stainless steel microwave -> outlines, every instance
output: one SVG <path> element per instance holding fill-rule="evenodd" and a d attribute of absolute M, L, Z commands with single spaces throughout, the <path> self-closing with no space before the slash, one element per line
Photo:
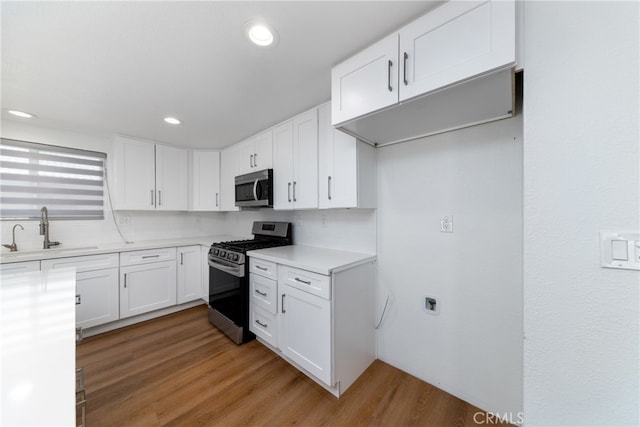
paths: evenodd
<path fill-rule="evenodd" d="M 255 172 L 235 177 L 235 206 L 242 207 L 273 207 L 273 169 L 266 169 L 264 170 Z"/>

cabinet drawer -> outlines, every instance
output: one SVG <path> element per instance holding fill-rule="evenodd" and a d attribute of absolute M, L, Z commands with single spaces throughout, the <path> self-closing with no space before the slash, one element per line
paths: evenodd
<path fill-rule="evenodd" d="M 330 281 L 330 277 L 323 275 L 291 267 L 279 265 L 278 267 L 279 281 L 293 287 L 327 299 L 331 299 Z"/>
<path fill-rule="evenodd" d="M 250 272 L 270 279 L 277 280 L 277 267 L 276 263 L 271 262 L 252 257 L 250 257 Z"/>
<path fill-rule="evenodd" d="M 29 272 L 40 271 L 40 261 L 26 261 L 24 262 L 10 263 L 0 264 L 0 273 L 3 275 L 7 274 L 11 274 L 23 272 Z"/>
<path fill-rule="evenodd" d="M 268 313 L 252 304 L 250 314 L 250 323 L 249 327 L 250 331 L 272 346 L 277 347 L 277 323 L 275 314 Z"/>
<path fill-rule="evenodd" d="M 273 280 L 251 273 L 250 276 L 250 288 L 251 302 L 272 314 L 277 314 L 277 282 Z"/>
<path fill-rule="evenodd" d="M 120 266 L 124 266 L 171 260 L 176 260 L 176 247 L 171 248 L 165 248 L 145 250 L 125 252 L 120 253 Z"/>
<path fill-rule="evenodd" d="M 88 271 L 92 271 L 111 268 L 118 268 L 118 253 L 111 253 L 111 254 L 89 255 L 90 256 L 72 257 L 43 260 L 41 266 L 43 271 L 56 268 L 75 267 L 77 273 Z"/>

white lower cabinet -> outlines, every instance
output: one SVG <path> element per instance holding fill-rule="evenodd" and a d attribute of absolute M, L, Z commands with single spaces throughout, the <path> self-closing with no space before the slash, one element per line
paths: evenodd
<path fill-rule="evenodd" d="M 120 253 L 120 318 L 126 318 L 159 309 L 175 305 L 177 300 L 176 248 L 167 248 L 156 251 L 151 250 Z M 139 264 L 126 265 L 133 261 Z M 156 260 L 168 258 L 172 259 L 162 261 Z"/>
<path fill-rule="evenodd" d="M 336 396 L 340 396 L 362 373 L 375 359 L 375 265 L 373 261 L 367 262 L 326 275 L 274 262 L 250 257 L 250 330 L 264 343 Z M 271 268 L 261 269 L 253 268 L 262 264 L 275 264 L 277 271 L 277 281 L 272 279 Z"/>
<path fill-rule="evenodd" d="M 101 270 L 81 272 L 76 273 L 76 327 L 88 328 L 114 321 L 119 319 L 119 308 L 118 269 L 115 268 Z"/>
<path fill-rule="evenodd" d="M 193 246 L 181 247 L 177 248 L 177 303 L 180 304 L 202 298 L 203 293 L 202 258 L 201 246 L 195 245 Z"/>
<path fill-rule="evenodd" d="M 311 374 L 329 386 L 333 385 L 331 373 L 331 357 L 332 351 L 331 328 L 331 301 L 292 287 L 281 282 L 278 284 L 281 303 L 281 308 L 278 323 L 279 334 L 278 339 L 278 347 L 284 355 L 299 365 Z"/>
<path fill-rule="evenodd" d="M 43 260 L 41 264 L 43 271 L 58 268 L 72 267 L 76 269 L 76 327 L 88 328 L 119 320 L 119 298 L 118 253 L 106 254 Z"/>

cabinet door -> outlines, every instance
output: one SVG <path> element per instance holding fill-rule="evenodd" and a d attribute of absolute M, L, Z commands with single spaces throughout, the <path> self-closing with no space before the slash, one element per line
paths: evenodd
<path fill-rule="evenodd" d="M 398 34 L 394 33 L 368 48 L 334 67 L 331 74 L 332 124 L 335 125 L 394 104 L 398 102 Z"/>
<path fill-rule="evenodd" d="M 208 246 L 201 246 L 201 254 L 202 290 L 201 299 L 206 303 L 208 303 L 209 291 L 209 275 L 208 258 L 208 254 L 210 247 Z"/>
<path fill-rule="evenodd" d="M 114 144 L 114 162 L 113 187 L 115 191 L 113 195 L 114 209 L 119 210 L 155 210 L 155 147 L 153 143 L 122 137 L 116 137 Z"/>
<path fill-rule="evenodd" d="M 253 163 L 255 170 L 261 170 L 268 169 L 273 167 L 273 133 L 272 129 L 269 129 L 254 138 L 254 152 Z"/>
<path fill-rule="evenodd" d="M 202 274 L 202 269 L 201 246 L 178 247 L 177 257 L 177 303 L 179 304 L 195 300 L 202 298 L 203 291 Z"/>
<path fill-rule="evenodd" d="M 403 65 L 400 75 L 400 101 L 405 100 L 490 71 L 515 65 L 515 2 L 511 1 L 478 1 L 448 2 L 400 30 L 400 60 Z"/>
<path fill-rule="evenodd" d="M 293 149 L 293 176 L 292 191 L 293 205 L 294 209 L 318 208 L 318 122 L 317 109 L 314 109 L 294 118 L 293 123 L 294 140 Z"/>
<path fill-rule="evenodd" d="M 247 174 L 255 171 L 253 159 L 255 151 L 254 148 L 254 139 L 250 138 L 237 144 L 239 149 L 238 164 L 237 175 Z"/>
<path fill-rule="evenodd" d="M 76 273 L 76 327 L 88 328 L 117 320 L 119 319 L 119 277 L 117 268 L 109 268 L 109 269 L 81 272 Z"/>
<path fill-rule="evenodd" d="M 319 205 L 320 209 L 333 208 L 349 208 L 358 206 L 358 200 L 357 196 L 358 184 L 357 139 L 331 127 L 330 112 L 329 104 L 324 104 L 318 109 L 319 125 L 319 179 L 318 183 L 319 193 Z"/>
<path fill-rule="evenodd" d="M 120 268 L 120 319 L 148 312 L 176 304 L 176 262 L 176 260 L 129 266 Z"/>
<path fill-rule="evenodd" d="M 331 305 L 330 301 L 310 294 L 279 282 L 280 314 L 278 318 L 278 347 L 285 355 L 327 385 L 332 386 L 331 357 L 332 352 L 331 329 Z"/>
<path fill-rule="evenodd" d="M 173 211 L 184 210 L 188 210 L 188 152 L 184 149 L 156 144 L 156 189 L 157 196 L 156 205 L 156 209 Z"/>
<path fill-rule="evenodd" d="M 235 178 L 238 174 L 241 152 L 241 147 L 237 144 L 227 148 L 221 152 L 221 161 L 220 168 L 221 172 L 220 177 L 220 211 L 237 211 L 240 209 L 235 206 Z"/>
<path fill-rule="evenodd" d="M 191 210 L 196 211 L 220 211 L 220 152 L 214 151 L 193 150 L 191 154 L 192 173 L 191 198 Z"/>
<path fill-rule="evenodd" d="M 273 135 L 273 146 L 274 204 L 273 209 L 291 209 L 293 200 L 292 197 L 293 172 L 293 121 L 288 121 L 274 128 Z"/>

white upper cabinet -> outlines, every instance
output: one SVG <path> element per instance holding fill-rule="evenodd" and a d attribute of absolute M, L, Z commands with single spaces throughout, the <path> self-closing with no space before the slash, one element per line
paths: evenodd
<path fill-rule="evenodd" d="M 274 172 L 274 209 L 309 209 L 318 207 L 318 121 L 317 108 L 314 108 L 274 128 L 273 168 Z"/>
<path fill-rule="evenodd" d="M 114 145 L 114 166 L 113 187 L 115 191 L 112 196 L 115 209 L 128 210 L 155 210 L 155 145 L 149 142 L 123 137 L 116 137 Z"/>
<path fill-rule="evenodd" d="M 156 209 L 173 211 L 188 210 L 188 151 L 180 148 L 156 144 Z"/>
<path fill-rule="evenodd" d="M 220 152 L 216 151 L 200 150 L 193 150 L 191 154 L 191 201 L 190 210 L 195 211 L 220 211 Z"/>
<path fill-rule="evenodd" d="M 513 1 L 454 1 L 447 3 L 400 30 L 400 59 L 401 67 L 399 99 L 401 101 L 438 89 L 463 80 L 515 64 L 515 5 Z"/>
<path fill-rule="evenodd" d="M 339 125 L 420 95 L 424 95 L 445 87 L 494 71 L 511 67 L 515 64 L 515 0 L 492 0 L 488 1 L 449 1 L 393 34 L 334 67 L 332 71 L 332 125 Z"/>
<path fill-rule="evenodd" d="M 114 142 L 114 175 L 113 180 L 115 192 L 113 199 L 114 203 L 114 209 L 125 210 L 171 210 L 175 211 L 188 209 L 188 152 L 184 149 L 156 144 L 152 142 L 117 136 Z"/>
<path fill-rule="evenodd" d="M 240 209 L 235 206 L 235 177 L 240 174 L 239 171 L 239 167 L 242 155 L 242 148 L 241 144 L 235 144 L 225 149 L 221 152 L 220 167 L 220 211 L 237 211 Z"/>
<path fill-rule="evenodd" d="M 330 106 L 328 102 L 318 108 L 319 136 L 319 208 L 376 208 L 376 155 L 375 148 L 357 139 L 338 130 L 331 126 Z"/>
<path fill-rule="evenodd" d="M 239 174 L 245 174 L 260 170 L 272 168 L 273 138 L 273 134 L 271 129 L 262 133 L 243 142 L 239 143 L 241 154 L 239 160 Z"/>
<path fill-rule="evenodd" d="M 394 104 L 398 102 L 398 33 L 389 36 L 333 68 L 332 73 L 332 110 L 333 124 L 342 122 Z"/>

